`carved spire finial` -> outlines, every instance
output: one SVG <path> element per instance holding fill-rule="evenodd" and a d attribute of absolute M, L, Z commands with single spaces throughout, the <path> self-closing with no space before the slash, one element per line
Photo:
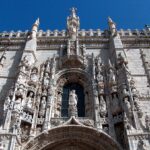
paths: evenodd
<path fill-rule="evenodd" d="M 80 18 L 76 15 L 76 11 L 77 9 L 73 7 L 72 9 L 71 7 L 71 14 L 68 18 L 67 16 L 67 28 L 68 34 L 71 39 L 75 41 L 77 36 L 77 33 L 79 29 L 80 24 L 79 19 Z"/>
<path fill-rule="evenodd" d="M 38 29 L 40 23 L 40 19 L 38 17 L 37 19 L 33 25 L 32 30 L 34 30 L 35 25 Z"/>
<path fill-rule="evenodd" d="M 71 16 L 75 18 L 77 17 L 76 14 L 77 8 L 73 7 L 69 10 L 71 10 Z"/>
<path fill-rule="evenodd" d="M 111 34 L 113 36 L 117 35 L 117 31 L 115 22 L 113 22 L 113 21 L 109 16 L 108 18 L 108 23 Z"/>
<path fill-rule="evenodd" d="M 32 33 L 31 37 L 34 38 L 36 38 L 36 33 L 37 33 L 40 22 L 39 18 L 37 18 L 37 19 L 33 25 L 32 28 Z"/>

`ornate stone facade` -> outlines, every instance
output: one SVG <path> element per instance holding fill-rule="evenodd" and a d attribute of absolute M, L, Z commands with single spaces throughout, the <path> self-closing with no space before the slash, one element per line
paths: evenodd
<path fill-rule="evenodd" d="M 22 32 L 21 31 L 8 33 L 6 32 L 0 33 L 0 110 L 1 114 L 0 121 L 0 150 L 32 150 L 36 149 L 47 150 L 133 150 L 150 150 L 150 144 L 150 72 L 150 30 L 147 26 L 144 30 L 122 30 L 118 31 L 116 25 L 110 17 L 108 19 L 108 29 L 101 31 L 100 29 L 96 30 L 88 30 L 80 29 L 80 20 L 76 13 L 76 8 L 71 8 L 71 14 L 67 19 L 67 29 L 62 31 L 55 30 L 53 31 L 48 30 L 45 32 L 38 29 L 40 22 L 38 18 L 30 31 Z"/>

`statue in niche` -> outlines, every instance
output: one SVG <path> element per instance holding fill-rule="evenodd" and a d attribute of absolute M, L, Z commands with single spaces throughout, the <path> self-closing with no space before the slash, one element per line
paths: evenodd
<path fill-rule="evenodd" d="M 96 59 L 97 66 L 101 63 L 101 59 L 98 55 Z"/>
<path fill-rule="evenodd" d="M 122 52 L 118 53 L 118 60 L 117 58 L 118 64 L 122 64 L 121 65 L 126 62 L 125 61 L 125 60 L 121 53 Z"/>
<path fill-rule="evenodd" d="M 28 106 L 27 105 L 27 101 L 24 97 L 22 100 L 22 107 Z"/>
<path fill-rule="evenodd" d="M 44 77 L 43 84 L 47 87 L 49 84 L 50 78 L 48 73 L 46 72 Z"/>
<path fill-rule="evenodd" d="M 123 87 L 123 92 L 122 90 L 123 97 L 125 97 L 129 95 L 129 92 L 127 90 L 127 86 L 125 84 Z"/>
<path fill-rule="evenodd" d="M 31 78 L 31 81 L 36 82 L 38 81 L 38 75 L 37 74 L 38 72 L 36 68 L 35 67 L 32 71 L 30 78 Z"/>
<path fill-rule="evenodd" d="M 22 72 L 26 72 L 26 68 L 29 66 L 29 62 L 27 58 L 27 56 L 24 56 L 22 61 L 21 62 L 21 70 Z"/>
<path fill-rule="evenodd" d="M 75 92 L 75 90 L 71 90 L 73 91 L 70 91 L 69 96 L 69 112 L 70 116 L 77 116 L 77 106 L 78 98 Z"/>
<path fill-rule="evenodd" d="M 97 69 L 99 70 L 96 70 L 102 74 L 103 66 L 102 62 L 100 62 L 100 57 L 97 61 Z"/>
<path fill-rule="evenodd" d="M 43 86 L 42 91 L 42 95 L 47 95 L 47 87 L 45 86 Z"/>
<path fill-rule="evenodd" d="M 148 150 L 147 146 L 146 145 L 142 139 L 139 139 L 137 147 L 137 150 Z"/>
<path fill-rule="evenodd" d="M 20 84 L 17 90 L 15 95 L 18 97 L 23 97 L 24 91 L 23 92 L 24 86 L 21 84 Z"/>
<path fill-rule="evenodd" d="M 129 130 L 130 130 L 132 126 L 131 125 L 129 122 L 129 120 L 127 116 L 126 112 L 124 112 L 124 118 L 123 119 L 125 124 L 125 128 Z"/>
<path fill-rule="evenodd" d="M 26 78 L 21 74 L 19 74 L 18 79 L 18 83 L 21 84 L 25 84 L 26 80 Z"/>
<path fill-rule="evenodd" d="M 32 109 L 33 105 L 33 101 L 34 93 L 30 91 L 29 94 L 29 96 L 27 98 L 27 107 L 31 109 Z"/>
<path fill-rule="evenodd" d="M 131 112 L 131 106 L 129 101 L 129 97 L 125 97 L 124 100 L 125 106 L 128 111 Z"/>
<path fill-rule="evenodd" d="M 139 118 L 141 118 L 143 115 L 142 111 L 139 104 L 139 100 L 137 96 L 135 96 L 133 97 L 134 101 L 134 105 L 138 113 Z"/>
<path fill-rule="evenodd" d="M 45 113 L 46 105 L 46 97 L 44 96 L 41 98 L 40 109 L 39 115 L 43 117 L 44 117 Z"/>
<path fill-rule="evenodd" d="M 138 92 L 134 86 L 131 90 L 133 94 L 133 95 L 137 96 Z"/>
<path fill-rule="evenodd" d="M 134 102 L 134 104 L 137 110 L 140 110 L 139 101 L 138 97 L 136 95 L 134 98 L 133 96 Z"/>
<path fill-rule="evenodd" d="M 104 80 L 104 78 L 100 71 L 99 71 L 97 75 L 97 81 L 99 82 L 103 82 Z"/>
<path fill-rule="evenodd" d="M 110 83 L 114 83 L 116 81 L 115 76 L 113 69 L 109 69 L 109 75 L 108 73 L 109 81 Z"/>
<path fill-rule="evenodd" d="M 32 115 L 30 115 L 28 114 L 27 120 L 30 122 L 32 122 Z"/>
<path fill-rule="evenodd" d="M 21 105 L 22 99 L 20 97 L 16 99 L 14 103 L 14 110 L 18 112 L 22 111 L 21 110 Z"/>
<path fill-rule="evenodd" d="M 100 97 L 100 115 L 103 117 L 105 117 L 107 113 L 106 103 L 102 95 Z"/>
<path fill-rule="evenodd" d="M 10 97 L 8 96 L 7 95 L 4 105 L 4 110 L 9 109 L 11 101 Z"/>

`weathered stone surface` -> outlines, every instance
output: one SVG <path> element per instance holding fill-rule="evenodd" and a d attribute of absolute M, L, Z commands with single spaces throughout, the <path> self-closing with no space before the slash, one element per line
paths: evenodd
<path fill-rule="evenodd" d="M 127 150 L 150 150 L 150 141 L 149 137 L 150 133 L 150 53 L 149 45 L 150 43 L 148 35 L 149 31 L 145 29 L 139 31 L 123 30 L 118 31 L 115 22 L 110 18 L 108 18 L 109 29 L 104 31 L 98 30 L 89 30 L 79 29 L 80 25 L 79 18 L 76 13 L 76 9 L 72 7 L 71 14 L 67 20 L 67 30 L 59 31 L 46 31 L 38 30 L 39 24 L 39 18 L 35 21 L 30 32 L 4 33 L 0 33 L 0 125 L 0 148 L 6 150 L 32 150 L 36 149 L 47 150 L 118 150 L 122 149 Z M 76 92 L 71 94 L 71 90 Z"/>

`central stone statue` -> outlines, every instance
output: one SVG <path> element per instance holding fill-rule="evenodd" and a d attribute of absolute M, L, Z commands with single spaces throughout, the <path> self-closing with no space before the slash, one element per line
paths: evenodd
<path fill-rule="evenodd" d="M 77 110 L 77 106 L 78 98 L 75 92 L 75 90 L 71 90 L 73 91 L 70 91 L 69 96 L 69 106 L 68 110 L 69 114 L 69 117 L 74 116 L 78 116 Z"/>

